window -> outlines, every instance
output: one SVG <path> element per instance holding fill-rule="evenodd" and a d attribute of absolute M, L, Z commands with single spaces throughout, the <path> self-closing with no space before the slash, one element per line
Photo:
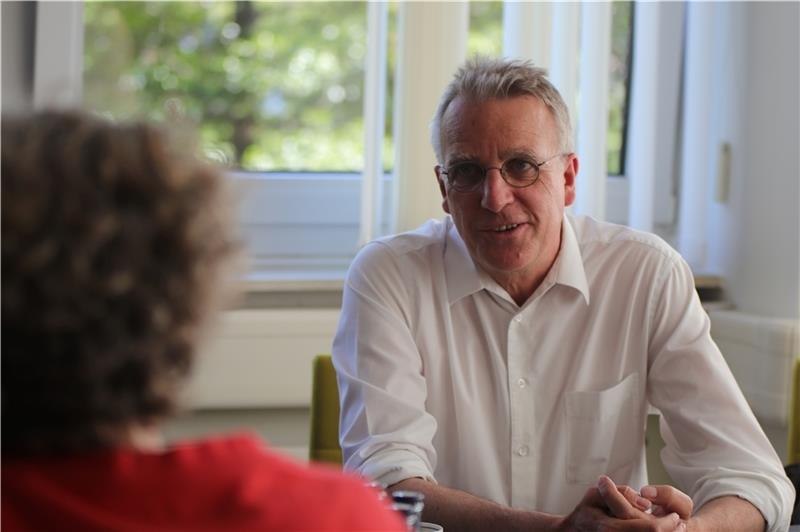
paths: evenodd
<path fill-rule="evenodd" d="M 251 171 L 359 171 L 363 164 L 363 89 L 366 23 L 366 4 L 353 2 L 325 3 L 238 2 L 90 2 L 85 5 L 84 100 L 92 108 L 120 117 L 141 117 L 164 121 L 187 121 L 198 127 L 207 151 L 233 168 Z"/>
<path fill-rule="evenodd" d="M 624 175 L 625 170 L 624 166 L 629 103 L 632 36 L 633 36 L 633 14 L 634 6 L 633 2 L 613 2 L 612 8 L 611 56 L 610 65 L 609 92 L 609 117 L 607 141 L 608 160 L 607 165 L 609 175 Z"/>
<path fill-rule="evenodd" d="M 174 123 L 185 122 L 198 131 L 207 155 L 234 170 L 242 190 L 242 227 L 252 258 L 251 269 L 261 272 L 342 272 L 356 250 L 360 172 L 364 165 L 363 98 L 366 48 L 367 10 L 365 2 L 298 3 L 233 1 L 225 2 L 87 2 L 84 11 L 84 102 L 91 108 L 119 118 L 143 118 Z M 391 148 L 391 113 L 387 113 L 384 145 Z M 391 164 L 391 149 L 385 158 Z"/>
<path fill-rule="evenodd" d="M 503 2 L 495 1 L 475 1 L 469 3 L 469 30 L 467 46 L 467 55 L 472 56 L 477 54 L 489 56 L 498 56 L 502 55 L 503 33 Z"/>
<path fill-rule="evenodd" d="M 402 3 L 386 3 L 388 23 L 380 38 L 385 40 L 385 71 L 370 76 L 368 56 L 376 43 L 370 41 L 375 22 L 369 15 L 372 4 L 361 2 L 259 2 L 245 0 L 212 2 L 91 2 L 70 4 L 83 12 L 65 23 L 62 15 L 46 14 L 67 8 L 47 1 L 38 5 L 37 36 L 46 46 L 37 45 L 37 67 L 43 72 L 82 70 L 82 78 L 62 85 L 75 85 L 86 106 L 118 118 L 142 118 L 189 125 L 199 132 L 208 156 L 227 165 L 240 191 L 243 234 L 251 251 L 253 272 L 272 278 L 340 278 L 359 246 L 361 182 L 365 164 L 365 127 L 377 111 L 383 114 L 382 132 L 376 132 L 378 157 L 384 171 L 379 224 L 383 231 L 389 231 L 395 144 L 398 41 L 398 24 Z M 632 5 L 615 3 L 608 161 L 611 173 L 623 171 Z M 468 4 L 467 54 L 501 55 L 503 44 L 503 1 L 471 2 Z M 370 110 L 365 103 L 369 79 L 386 80 L 381 111 Z M 56 32 L 68 33 L 70 47 L 52 43 Z M 402 84 L 426 84 L 426 80 L 402 80 Z M 405 108 L 400 118 L 417 110 Z M 84 47 L 72 46 L 77 38 Z"/>

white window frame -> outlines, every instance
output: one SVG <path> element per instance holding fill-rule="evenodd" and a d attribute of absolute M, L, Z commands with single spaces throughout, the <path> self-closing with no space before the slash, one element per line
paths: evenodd
<path fill-rule="evenodd" d="M 370 2 L 368 6 L 368 53 L 365 81 L 365 172 L 231 172 L 239 204 L 239 220 L 243 238 L 251 244 L 250 271 L 245 280 L 247 290 L 298 290 L 341 289 L 346 269 L 361 243 L 388 232 L 386 213 L 391 212 L 391 175 L 382 171 L 383 110 L 386 90 L 387 5 L 381 2 Z M 67 2 L 38 2 L 37 13 L 33 109 L 80 107 L 82 103 L 84 4 L 80 1 Z M 260 251 L 276 244 L 283 253 L 266 255 Z M 275 229 L 268 232 L 257 229 L 266 223 Z M 314 213 L 314 220 L 299 217 Z"/>
<path fill-rule="evenodd" d="M 387 3 L 371 1 L 368 5 L 368 38 L 364 97 L 365 137 L 365 168 L 363 172 L 341 173 L 232 172 L 240 193 L 243 236 L 255 244 L 247 289 L 340 288 L 347 266 L 360 245 L 376 236 L 413 227 L 429 216 L 442 216 L 432 174 L 433 160 L 426 133 L 429 116 L 418 116 L 420 107 L 430 107 L 465 56 L 469 6 L 464 3 L 399 4 L 398 84 L 404 70 L 427 68 L 423 93 L 418 82 L 395 89 L 395 124 L 396 166 L 392 175 L 382 172 L 383 109 L 385 105 L 387 14 Z M 38 2 L 34 80 L 34 108 L 81 105 L 83 64 L 83 2 Z M 607 44 L 598 25 L 578 31 L 580 18 L 591 21 L 598 13 L 587 14 L 587 10 L 601 11 L 610 19 L 610 7 L 601 5 L 579 6 L 567 3 L 536 10 L 534 25 L 552 27 L 549 50 L 543 40 L 521 45 L 550 60 L 543 63 L 554 65 L 553 78 L 574 114 L 577 105 L 578 47 L 594 54 L 579 71 L 585 82 L 597 72 L 608 70 Z M 605 150 L 582 156 L 581 191 L 588 191 L 583 212 L 626 224 L 629 218 L 629 178 L 605 175 Z M 408 53 L 409 48 L 442 49 L 441 42 L 454 49 L 446 54 L 427 54 L 427 64 L 403 65 L 404 52 L 418 59 L 421 53 Z M 578 123 L 579 148 L 590 149 L 600 131 L 605 139 L 606 110 L 598 114 L 592 132 L 582 142 Z M 515 10 L 533 9 L 526 4 L 507 2 L 504 20 L 514 19 Z M 420 32 L 420 28 L 440 18 L 450 23 L 438 25 L 440 31 Z M 582 90 L 580 107 L 590 108 L 596 99 Z M 258 251 L 277 244 L 284 254 L 265 254 Z M 504 46 L 511 53 L 514 31 L 511 27 Z M 586 44 L 593 35 L 602 46 Z M 564 57 L 573 57 L 573 63 L 564 64 Z M 258 230 L 267 223 L 271 231 Z M 526 32 L 515 32 L 522 40 Z M 314 219 L 297 219 L 313 215 Z"/>

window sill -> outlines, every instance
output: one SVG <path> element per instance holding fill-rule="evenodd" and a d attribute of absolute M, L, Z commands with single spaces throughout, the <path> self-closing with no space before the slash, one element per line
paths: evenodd
<path fill-rule="evenodd" d="M 345 272 L 341 271 L 287 271 L 285 272 L 252 273 L 242 279 L 239 286 L 245 293 L 280 292 L 313 292 L 342 291 L 344 284 Z"/>
<path fill-rule="evenodd" d="M 262 273 L 252 273 L 244 277 L 240 282 L 239 286 L 241 290 L 248 293 L 271 292 L 309 292 L 342 291 L 346 272 L 333 270 L 327 271 L 307 271 L 303 272 L 293 271 Z M 697 274 L 695 278 L 695 283 L 698 290 L 721 290 L 724 284 L 721 277 L 713 275 Z"/>

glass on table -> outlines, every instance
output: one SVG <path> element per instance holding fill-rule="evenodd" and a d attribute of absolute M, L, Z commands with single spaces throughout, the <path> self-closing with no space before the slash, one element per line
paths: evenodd
<path fill-rule="evenodd" d="M 410 532 L 420 532 L 420 527 L 422 520 L 422 513 L 424 506 L 424 494 L 414 491 L 400 490 L 392 493 L 391 496 L 393 502 L 392 508 L 401 513 L 404 517 L 407 526 Z"/>

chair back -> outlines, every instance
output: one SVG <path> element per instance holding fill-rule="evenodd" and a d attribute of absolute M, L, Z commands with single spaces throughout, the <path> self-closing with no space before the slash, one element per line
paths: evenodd
<path fill-rule="evenodd" d="M 796 358 L 794 362 L 792 383 L 791 400 L 789 410 L 789 429 L 787 455 L 786 464 L 800 464 L 800 358 Z"/>
<path fill-rule="evenodd" d="M 311 423 L 309 453 L 309 460 L 342 465 L 342 453 L 339 443 L 339 397 L 335 371 L 331 356 L 322 354 L 315 357 L 313 363 L 313 382 L 311 408 Z"/>
<path fill-rule="evenodd" d="M 661 459 L 661 451 L 665 447 L 665 443 L 661 435 L 659 426 L 660 422 L 660 414 L 652 413 L 648 415 L 646 423 L 645 444 L 648 479 L 649 484 L 656 485 L 670 485 L 675 486 L 675 483 L 665 468 Z"/>

